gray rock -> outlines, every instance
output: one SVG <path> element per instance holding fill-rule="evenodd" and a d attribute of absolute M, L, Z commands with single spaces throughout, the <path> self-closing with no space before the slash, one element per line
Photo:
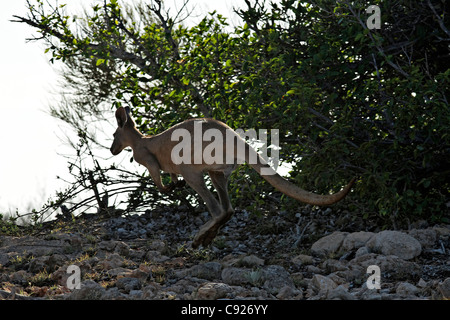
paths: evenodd
<path fill-rule="evenodd" d="M 325 257 L 330 255 L 334 253 L 337 253 L 348 233 L 340 232 L 336 232 L 324 237 L 317 241 L 312 245 L 311 250 L 312 254 L 321 257 Z"/>
<path fill-rule="evenodd" d="M 117 280 L 116 285 L 118 289 L 126 293 L 128 293 L 132 290 L 137 290 L 141 289 L 141 283 L 138 278 L 125 277 Z"/>
<path fill-rule="evenodd" d="M 264 268 L 262 276 L 264 282 L 263 287 L 265 289 L 270 293 L 275 295 L 278 294 L 280 290 L 286 286 L 290 287 L 295 288 L 295 286 L 289 274 L 284 267 L 277 265 L 271 265 Z"/>
<path fill-rule="evenodd" d="M 301 290 L 299 290 L 287 285 L 280 289 L 277 295 L 276 294 L 276 298 L 281 300 L 294 299 L 301 299 L 303 296 L 303 294 Z"/>
<path fill-rule="evenodd" d="M 151 242 L 151 243 L 148 247 L 149 250 L 153 250 L 161 252 L 163 254 L 167 252 L 167 245 L 164 241 L 160 240 L 155 240 Z"/>
<path fill-rule="evenodd" d="M 111 251 L 113 251 L 116 245 L 117 241 L 109 240 L 107 241 L 102 241 L 97 245 L 98 249 L 110 252 Z"/>
<path fill-rule="evenodd" d="M 366 279 L 368 275 L 366 272 L 368 267 L 372 265 L 377 265 L 380 269 L 381 273 L 389 274 L 394 279 L 403 279 L 407 276 L 411 276 L 420 275 L 422 271 L 419 265 L 413 262 L 403 260 L 396 256 L 391 255 L 389 256 L 379 255 L 374 253 L 370 253 L 359 257 L 356 257 L 350 261 L 349 260 L 349 265 L 354 266 L 354 270 L 359 270 L 359 276 Z M 383 281 L 383 276 L 380 280 Z"/>
<path fill-rule="evenodd" d="M 408 297 L 417 295 L 419 293 L 419 289 L 415 286 L 407 282 L 402 282 L 398 284 L 396 291 L 397 294 L 403 297 Z"/>
<path fill-rule="evenodd" d="M 99 263 L 102 267 L 105 270 L 109 270 L 118 268 L 123 266 L 125 262 L 123 258 L 119 255 L 116 253 L 115 253 L 107 256 L 104 260 Z"/>
<path fill-rule="evenodd" d="M 106 290 L 106 291 L 101 298 L 103 300 L 109 300 L 126 299 L 127 297 L 127 295 L 123 293 L 121 293 L 117 287 L 113 287 Z"/>
<path fill-rule="evenodd" d="M 355 256 L 355 257 L 359 257 L 370 253 L 368 248 L 364 246 L 362 247 L 361 247 L 356 251 Z"/>
<path fill-rule="evenodd" d="M 413 237 L 401 232 L 395 231 L 382 231 L 371 238 L 366 244 L 370 251 L 377 253 L 381 253 L 385 255 L 394 255 L 402 259 L 407 260 L 411 259 L 421 254 L 422 249 L 421 244 Z"/>
<path fill-rule="evenodd" d="M 28 273 L 24 270 L 19 270 L 11 275 L 10 277 L 10 281 L 15 284 L 24 285 L 26 285 L 31 277 L 31 274 Z"/>
<path fill-rule="evenodd" d="M 228 295 L 227 294 L 231 293 L 233 290 L 230 286 L 224 283 L 210 282 L 202 285 L 199 288 L 197 292 L 197 299 L 206 300 L 214 300 L 224 298 Z"/>
<path fill-rule="evenodd" d="M 380 290 L 376 289 L 369 289 L 366 284 L 364 282 L 361 289 L 357 291 L 356 295 L 358 299 L 363 300 L 381 300 L 382 298 L 382 294 L 381 296 Z"/>
<path fill-rule="evenodd" d="M 357 249 L 364 246 L 374 235 L 374 233 L 361 231 L 362 232 L 358 232 L 352 233 L 347 235 L 343 241 L 342 245 L 342 249 L 348 251 L 352 250 Z"/>
<path fill-rule="evenodd" d="M 446 278 L 444 281 L 438 284 L 438 289 L 441 294 L 443 299 L 450 299 L 450 278 Z"/>
<path fill-rule="evenodd" d="M 246 256 L 240 260 L 240 265 L 244 267 L 258 267 L 264 265 L 264 260 L 254 255 L 248 255 L 250 256 Z"/>
<path fill-rule="evenodd" d="M 157 295 L 158 293 L 161 289 L 161 285 L 155 282 L 152 282 L 144 287 L 143 289 L 142 287 L 142 293 L 143 293 L 141 298 L 144 299 L 154 299 Z"/>
<path fill-rule="evenodd" d="M 296 264 L 297 265 L 309 265 L 313 263 L 313 257 L 308 255 L 301 254 L 296 256 L 291 259 L 292 263 Z"/>
<path fill-rule="evenodd" d="M 448 226 L 442 226 L 444 227 L 438 226 L 436 226 L 432 229 L 436 231 L 438 236 L 444 239 L 448 239 L 449 236 L 450 238 L 450 225 L 446 225 Z"/>
<path fill-rule="evenodd" d="M 433 248 L 437 239 L 437 233 L 433 228 L 429 228 L 427 229 L 415 229 L 411 230 L 408 234 L 418 240 L 422 247 L 425 248 Z"/>
<path fill-rule="evenodd" d="M 311 289 L 316 293 L 318 294 L 323 293 L 326 295 L 332 290 L 336 288 L 338 286 L 337 285 L 334 281 L 329 278 L 325 276 L 316 274 L 317 275 L 314 275 L 310 284 L 310 289 Z"/>
<path fill-rule="evenodd" d="M 81 288 L 79 289 L 74 289 L 73 291 L 68 297 L 69 300 L 102 300 L 106 291 L 102 286 L 94 281 L 90 280 L 86 280 L 81 283 Z"/>
<path fill-rule="evenodd" d="M 347 288 L 342 285 L 340 285 L 335 288 L 330 290 L 327 295 L 326 298 L 330 300 L 356 300 L 356 297 L 350 293 L 349 293 Z"/>
<path fill-rule="evenodd" d="M 118 241 L 116 244 L 114 251 L 115 253 L 119 254 L 119 255 L 124 257 L 128 257 L 130 253 L 130 249 L 129 245 L 121 241 Z"/>
<path fill-rule="evenodd" d="M 223 269 L 221 275 L 222 280 L 227 284 L 232 285 L 243 285 L 249 282 L 249 275 L 251 270 L 249 269 L 243 268 L 229 267 Z"/>
<path fill-rule="evenodd" d="M 10 260 L 8 255 L 4 253 L 0 253 L 0 265 L 6 265 L 9 261 Z"/>
<path fill-rule="evenodd" d="M 32 273 L 38 273 L 44 270 L 47 264 L 47 262 L 49 258 L 48 256 L 40 256 L 42 257 L 38 257 L 34 258 L 30 261 L 28 271 Z"/>
<path fill-rule="evenodd" d="M 188 276 L 209 280 L 213 280 L 220 279 L 222 275 L 222 267 L 220 263 L 216 262 L 208 262 L 201 264 L 192 266 L 191 268 L 178 271 L 175 272 L 176 277 L 181 278 Z"/>
<path fill-rule="evenodd" d="M 160 251 L 153 250 L 149 250 L 145 255 L 145 260 L 149 261 L 153 263 L 160 263 L 166 261 L 170 259 L 168 256 L 162 255 Z"/>

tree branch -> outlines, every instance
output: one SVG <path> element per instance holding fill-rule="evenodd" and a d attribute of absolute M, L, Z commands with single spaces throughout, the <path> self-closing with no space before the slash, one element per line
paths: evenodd
<path fill-rule="evenodd" d="M 370 38 L 374 44 L 378 52 L 382 55 L 386 62 L 398 72 L 407 78 L 411 76 L 406 72 L 398 65 L 389 60 L 383 49 L 377 42 L 374 38 L 370 29 L 368 29 L 367 25 L 362 21 L 360 15 L 356 13 L 354 9 L 351 4 L 347 1 L 344 3 L 346 3 L 350 11 L 357 20 L 359 23 L 363 28 L 364 29 L 368 31 L 368 34 Z"/>

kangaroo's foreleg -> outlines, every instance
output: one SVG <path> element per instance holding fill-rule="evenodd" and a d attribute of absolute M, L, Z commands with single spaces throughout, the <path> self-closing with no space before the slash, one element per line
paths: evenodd
<path fill-rule="evenodd" d="M 169 192 L 174 189 L 169 185 L 163 185 L 161 178 L 160 167 L 159 163 L 153 155 L 149 154 L 146 158 L 144 163 L 143 164 L 147 169 L 155 184 L 160 192 L 165 193 Z"/>

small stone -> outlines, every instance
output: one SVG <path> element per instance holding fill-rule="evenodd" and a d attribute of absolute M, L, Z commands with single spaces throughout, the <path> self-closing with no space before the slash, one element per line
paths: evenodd
<path fill-rule="evenodd" d="M 175 272 L 176 277 L 181 278 L 188 276 L 190 276 L 202 279 L 211 280 L 220 279 L 222 274 L 222 267 L 220 263 L 216 262 L 209 262 L 201 264 L 192 266 L 191 268 L 178 271 Z"/>
<path fill-rule="evenodd" d="M 297 299 L 301 299 L 303 296 L 302 291 L 294 288 L 291 286 L 290 286 L 287 285 L 282 288 L 281 288 L 276 296 L 277 299 L 283 300 L 292 299 L 292 298 Z"/>
<path fill-rule="evenodd" d="M 267 290 L 270 293 L 275 295 L 278 294 L 280 290 L 286 286 L 291 286 L 289 287 L 295 288 L 293 281 L 290 276 L 290 275 L 285 268 L 279 265 L 270 265 L 263 269 L 262 277 L 264 281 L 263 288 Z"/>
<path fill-rule="evenodd" d="M 303 265 L 309 265 L 313 263 L 313 257 L 308 255 L 301 254 L 296 256 L 291 259 L 292 263 L 293 263 L 300 266 Z"/>
<path fill-rule="evenodd" d="M 240 264 L 245 267 L 256 267 L 264 265 L 264 260 L 254 255 L 248 255 L 250 256 L 246 256 L 240 260 Z"/>
<path fill-rule="evenodd" d="M 228 285 L 224 283 L 205 283 L 198 289 L 197 294 L 197 298 L 203 300 L 214 300 L 224 298 L 226 297 L 228 293 L 232 292 L 232 288 Z"/>
<path fill-rule="evenodd" d="M 103 299 L 103 297 L 106 291 L 102 286 L 94 281 L 90 280 L 86 280 L 81 283 L 81 288 L 79 289 L 74 289 L 73 291 L 68 297 L 69 300 L 99 300 Z"/>
<path fill-rule="evenodd" d="M 438 284 L 438 289 L 441 294 L 443 299 L 450 299 L 450 278 L 446 278 L 444 281 Z"/>
<path fill-rule="evenodd" d="M 224 282 L 230 285 L 241 285 L 245 284 L 249 282 L 249 279 L 248 274 L 249 274 L 251 270 L 243 268 L 229 267 L 228 268 L 224 268 L 221 274 L 221 277 Z"/>
<path fill-rule="evenodd" d="M 116 253 L 109 255 L 102 261 L 98 264 L 105 270 L 107 270 L 114 269 L 120 267 L 122 267 L 124 264 L 124 260 L 121 256 Z"/>
<path fill-rule="evenodd" d="M 419 289 L 415 286 L 407 282 L 402 282 L 397 286 L 396 293 L 403 297 L 415 296 L 416 295 L 419 293 Z"/>
<path fill-rule="evenodd" d="M 417 284 L 418 287 L 423 288 L 427 287 L 427 283 L 424 279 L 420 278 Z"/>
<path fill-rule="evenodd" d="M 122 292 L 128 293 L 132 290 L 137 290 L 141 289 L 141 283 L 138 278 L 125 277 L 117 280 L 116 285 L 118 289 L 124 291 Z"/>
<path fill-rule="evenodd" d="M 364 247 L 360 247 L 357 251 L 356 250 L 355 257 L 359 257 L 370 253 L 369 249 L 367 247 L 363 246 Z"/>
<path fill-rule="evenodd" d="M 347 288 L 342 285 L 340 285 L 330 291 L 328 293 L 326 298 L 330 300 L 356 300 L 356 297 L 349 293 Z"/>
<path fill-rule="evenodd" d="M 336 288 L 338 286 L 337 285 L 334 281 L 329 278 L 325 276 L 317 274 L 313 276 L 311 283 L 312 289 L 316 292 L 328 292 Z"/>
<path fill-rule="evenodd" d="M 114 252 L 124 257 L 128 257 L 130 253 L 130 249 L 129 245 L 121 241 L 117 242 L 115 247 Z"/>

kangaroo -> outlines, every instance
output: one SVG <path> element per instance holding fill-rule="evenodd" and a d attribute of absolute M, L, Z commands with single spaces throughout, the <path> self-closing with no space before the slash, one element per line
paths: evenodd
<path fill-rule="evenodd" d="M 329 205 L 337 202 L 344 198 L 350 191 L 355 179 L 337 193 L 329 195 L 319 195 L 301 189 L 283 178 L 270 168 L 266 161 L 260 156 L 231 128 L 218 120 L 202 118 L 187 120 L 176 125 L 157 135 L 151 136 L 144 136 L 136 127 L 128 107 L 121 107 L 116 110 L 115 115 L 118 127 L 114 134 L 114 139 L 110 150 L 113 155 L 118 155 L 125 147 L 131 147 L 133 151 L 133 156 L 136 161 L 147 168 L 158 189 L 165 194 L 186 183 L 199 194 L 204 201 L 212 218 L 200 228 L 192 243 L 192 247 L 196 248 L 200 245 L 206 246 L 210 244 L 217 234 L 220 228 L 231 218 L 234 213 L 228 194 L 228 179 L 239 163 L 246 162 L 274 187 L 281 192 L 299 201 L 314 205 Z M 224 137 L 228 135 L 238 143 L 232 148 L 224 143 L 220 145 L 220 150 L 216 150 L 215 160 L 198 158 L 193 149 L 200 147 L 202 152 L 213 142 L 204 141 L 203 134 L 211 129 Z M 192 141 L 182 141 L 185 147 L 183 157 L 186 161 L 180 162 L 174 155 L 180 148 L 179 133 L 188 133 L 193 136 Z M 206 171 L 209 175 L 218 195 L 219 202 L 208 189 L 205 184 L 203 175 Z M 166 186 L 162 184 L 160 171 L 169 172 L 172 182 Z M 238 146 L 244 146 L 245 154 L 239 153 Z M 178 174 L 183 177 L 184 181 L 178 180 Z M 255 158 L 257 161 L 248 161 Z"/>

